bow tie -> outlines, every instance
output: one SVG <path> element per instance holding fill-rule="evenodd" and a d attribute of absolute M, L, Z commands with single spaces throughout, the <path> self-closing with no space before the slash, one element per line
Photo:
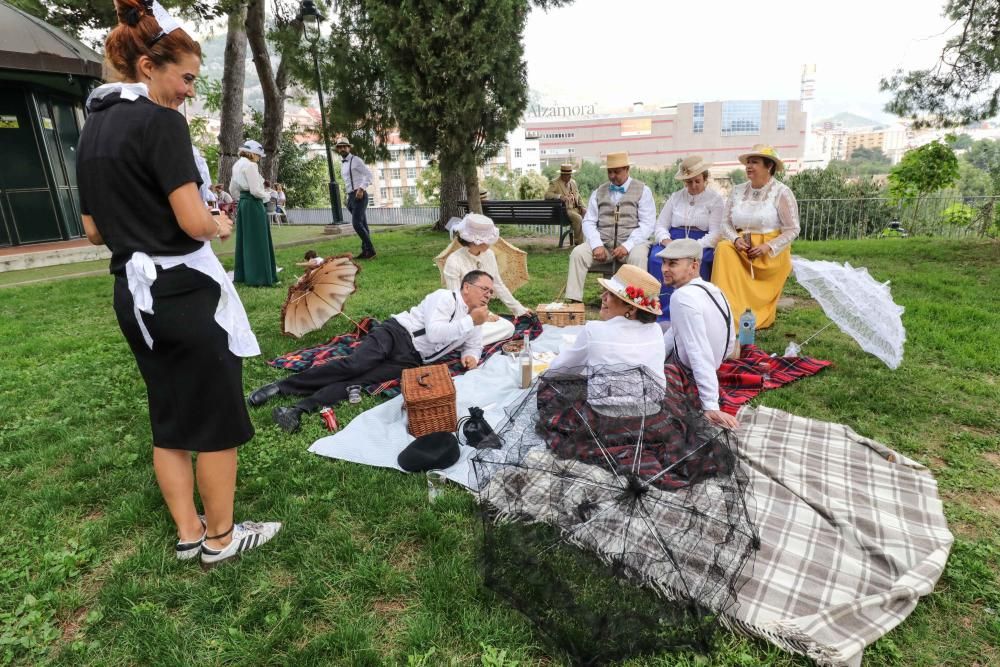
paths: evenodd
<path fill-rule="evenodd" d="M 350 157 L 346 157 L 342 158 L 342 163 L 346 163 L 350 161 Z"/>
<path fill-rule="evenodd" d="M 612 192 L 616 192 L 624 194 L 626 190 L 625 186 L 620 186 L 612 184 L 610 186 L 610 191 Z"/>

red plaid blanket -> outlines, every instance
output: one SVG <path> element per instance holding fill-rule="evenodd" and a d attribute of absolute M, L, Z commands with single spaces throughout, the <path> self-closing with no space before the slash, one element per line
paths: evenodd
<path fill-rule="evenodd" d="M 747 403 L 763 391 L 779 388 L 801 378 L 815 375 L 833 363 L 808 357 L 771 357 L 754 345 L 747 345 L 742 347 L 740 359 L 724 361 L 718 372 L 720 388 L 720 406 L 722 411 L 735 415 L 741 406 Z"/>

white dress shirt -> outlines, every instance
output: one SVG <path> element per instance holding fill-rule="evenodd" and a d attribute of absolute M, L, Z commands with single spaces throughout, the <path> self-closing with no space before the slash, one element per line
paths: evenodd
<path fill-rule="evenodd" d="M 712 189 L 706 188 L 702 193 L 692 196 L 683 188 L 671 194 L 657 220 L 654 233 L 655 241 L 661 244 L 670 238 L 671 227 L 686 228 L 696 228 L 708 233 L 697 242 L 704 248 L 714 248 L 720 238 L 722 221 L 725 208 L 725 202 L 721 195 Z"/>
<path fill-rule="evenodd" d="M 662 331 L 657 323 L 646 324 L 622 316 L 618 316 L 606 321 L 588 321 L 573 343 L 561 351 L 549 366 L 549 371 L 582 367 L 592 368 L 611 365 L 631 368 L 645 366 L 661 388 L 665 387 L 665 376 L 664 372 L 665 354 Z"/>
<path fill-rule="evenodd" d="M 685 285 L 675 290 L 670 299 L 671 326 L 663 336 L 665 352 L 669 354 L 676 348 L 679 361 L 692 371 L 699 394 L 703 410 L 719 411 L 719 391 L 717 371 L 725 357 L 734 350 L 736 342 L 736 318 L 724 294 L 713 284 L 696 277 Z M 730 325 L 727 333 L 725 319 L 718 308 L 730 315 Z M 712 298 L 701 289 L 695 285 L 702 285 L 711 292 Z M 713 305 L 712 297 L 719 306 Z"/>
<path fill-rule="evenodd" d="M 638 226 L 621 245 L 630 252 L 636 244 L 647 242 L 653 232 L 656 221 L 656 210 L 655 203 L 651 189 L 645 184 L 638 203 Z M 597 189 L 590 196 L 586 213 L 583 218 L 582 225 L 583 233 L 591 249 L 595 249 L 603 245 L 597 226 L 599 217 L 597 199 Z M 611 192 L 609 196 L 613 203 L 618 203 L 625 193 Z M 622 186 L 627 191 L 631 184 L 633 178 L 629 177 Z"/>
<path fill-rule="evenodd" d="M 347 156 L 342 158 L 341 170 L 346 189 L 348 193 L 352 192 L 358 189 L 368 190 L 373 180 L 371 172 L 362 159 L 352 154 L 348 154 Z"/>
<path fill-rule="evenodd" d="M 241 157 L 233 166 L 229 191 L 235 199 L 239 199 L 242 191 L 248 191 L 263 202 L 269 198 L 263 183 L 257 164 L 246 157 Z"/>
<path fill-rule="evenodd" d="M 421 303 L 407 311 L 393 316 L 395 320 L 412 334 L 423 329 L 425 333 L 413 338 L 415 348 L 426 364 L 432 362 L 451 351 L 461 347 L 463 357 L 471 356 L 478 360 L 483 349 L 481 327 L 474 324 L 468 308 L 459 291 L 439 289 L 427 296 Z"/>
<path fill-rule="evenodd" d="M 493 279 L 493 287 L 495 296 L 517 317 L 525 314 L 527 309 L 515 298 L 503 282 L 500 273 L 495 253 L 491 249 L 487 249 L 477 256 L 472 255 L 465 246 L 450 254 L 446 260 L 443 272 L 445 285 L 448 289 L 459 291 L 461 287 L 461 281 L 468 272 L 475 270 L 486 271 Z"/>

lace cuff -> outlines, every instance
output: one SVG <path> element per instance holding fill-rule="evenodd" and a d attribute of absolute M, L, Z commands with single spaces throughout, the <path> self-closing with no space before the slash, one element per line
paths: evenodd
<path fill-rule="evenodd" d="M 798 206 L 793 192 L 784 186 L 776 198 L 775 205 L 781 225 L 781 232 L 779 236 L 768 242 L 771 248 L 770 256 L 775 256 L 783 250 L 798 236 L 800 229 Z"/>

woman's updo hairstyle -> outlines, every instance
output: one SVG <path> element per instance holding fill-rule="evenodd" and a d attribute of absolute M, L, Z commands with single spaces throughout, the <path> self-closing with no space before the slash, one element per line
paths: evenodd
<path fill-rule="evenodd" d="M 124 79 L 134 81 L 139 80 L 138 59 L 145 54 L 157 67 L 178 61 L 180 57 L 186 54 L 202 55 L 200 45 L 182 29 L 176 29 L 168 33 L 164 32 L 154 17 L 152 0 L 114 0 L 119 23 L 110 33 L 105 41 L 105 58 L 110 69 Z"/>

